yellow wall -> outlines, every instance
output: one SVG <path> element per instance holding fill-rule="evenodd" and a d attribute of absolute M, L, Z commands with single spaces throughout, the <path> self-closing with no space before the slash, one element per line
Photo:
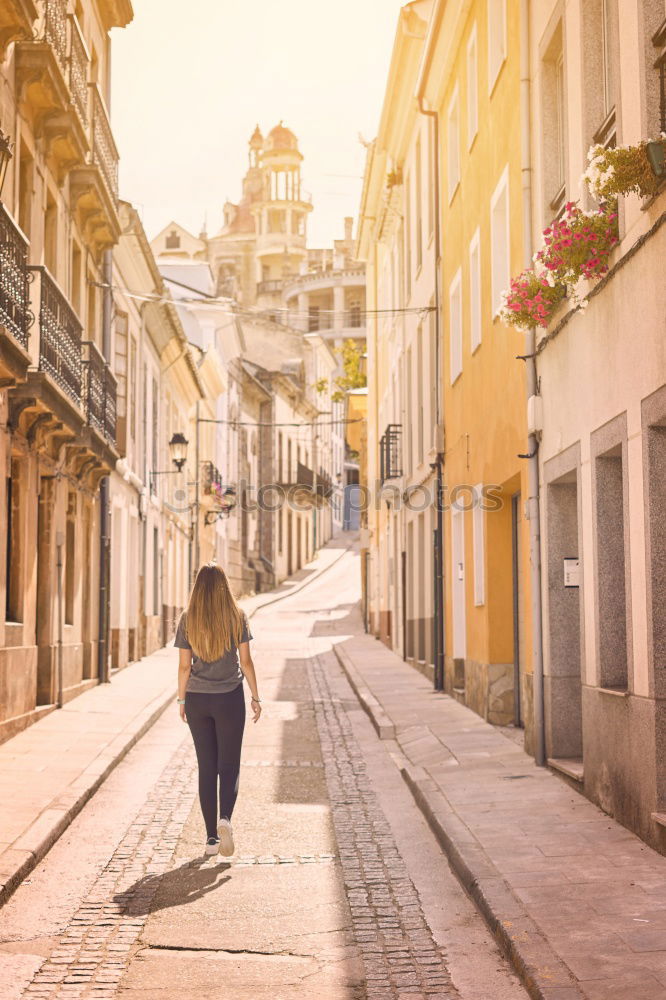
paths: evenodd
<path fill-rule="evenodd" d="M 487 1 L 477 0 L 469 9 L 440 106 L 442 221 L 442 278 L 444 411 L 446 436 L 445 481 L 448 485 L 481 483 L 503 485 L 503 511 L 486 514 L 486 604 L 474 606 L 472 513 L 465 513 L 465 535 L 467 658 L 483 663 L 507 663 L 513 660 L 512 570 L 511 547 L 511 494 L 521 488 L 523 510 L 526 497 L 525 463 L 516 454 L 526 451 L 525 366 L 514 358 L 525 349 L 522 335 L 503 326 L 491 316 L 490 202 L 503 170 L 508 164 L 510 219 L 510 274 L 522 270 L 521 137 L 519 63 L 520 59 L 519 2 L 507 0 L 507 57 L 490 94 L 488 90 Z M 449 288 L 458 268 L 462 267 L 463 351 L 462 375 L 450 385 L 450 337 Z M 478 226 L 480 230 L 481 270 L 482 340 L 474 355 L 471 351 L 469 244 Z M 447 177 L 447 113 L 456 83 L 459 90 L 460 140 L 460 183 L 449 205 Z M 469 150 L 467 136 L 467 43 L 475 21 L 477 34 L 478 84 L 478 132 Z M 452 620 L 451 607 L 451 516 L 446 516 L 447 655 L 451 655 Z M 528 522 L 522 521 L 523 579 L 527 580 Z M 527 666 L 527 649 L 522 650 L 522 663 Z M 438 68 L 435 62 L 430 73 L 436 78 Z M 529 629 L 524 646 L 529 647 Z"/>

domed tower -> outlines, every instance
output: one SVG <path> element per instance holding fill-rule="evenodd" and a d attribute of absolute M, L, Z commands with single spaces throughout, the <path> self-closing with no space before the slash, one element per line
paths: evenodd
<path fill-rule="evenodd" d="M 281 122 L 267 134 L 259 158 L 262 185 L 260 198 L 252 204 L 252 212 L 255 218 L 258 295 L 269 294 L 276 290 L 271 288 L 272 282 L 281 281 L 289 274 L 299 274 L 300 264 L 307 257 L 306 244 L 307 214 L 312 210 L 311 200 L 301 189 L 300 167 L 303 157 L 299 150 L 296 135 Z"/>

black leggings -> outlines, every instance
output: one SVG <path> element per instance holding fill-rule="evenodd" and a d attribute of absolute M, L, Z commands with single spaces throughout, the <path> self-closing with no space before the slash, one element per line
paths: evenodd
<path fill-rule="evenodd" d="M 204 693 L 186 692 L 185 701 L 186 719 L 191 731 L 198 761 L 200 803 L 208 837 L 217 836 L 217 787 L 219 775 L 219 817 L 231 818 L 238 792 L 241 749 L 245 719 L 245 704 L 243 684 L 239 683 L 232 691 L 221 693 Z"/>

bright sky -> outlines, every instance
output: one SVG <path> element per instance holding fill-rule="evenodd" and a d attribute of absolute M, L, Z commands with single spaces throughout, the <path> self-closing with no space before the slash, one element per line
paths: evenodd
<path fill-rule="evenodd" d="M 334 238 L 341 238 L 344 215 L 357 215 L 365 154 L 357 135 L 370 139 L 376 134 L 399 9 L 405 0 L 336 0 L 335 5 L 314 0 L 147 0 L 134 0 L 135 19 L 126 29 L 113 31 L 112 122 L 121 156 L 120 195 L 137 206 L 150 239 L 173 218 L 197 234 L 207 216 L 209 233 L 220 231 L 224 200 L 237 201 L 247 162 L 247 142 L 257 122 L 265 133 L 281 119 L 297 134 L 303 159 L 303 187 L 312 193 L 315 208 L 309 220 L 308 239 L 310 246 L 329 246 Z"/>

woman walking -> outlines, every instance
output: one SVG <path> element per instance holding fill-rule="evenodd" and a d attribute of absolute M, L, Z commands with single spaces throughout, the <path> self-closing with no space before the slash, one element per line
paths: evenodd
<path fill-rule="evenodd" d="M 238 792 L 241 748 L 245 721 L 244 676 L 250 686 L 253 721 L 257 722 L 261 714 L 261 706 L 249 643 L 251 636 L 247 619 L 232 595 L 224 569 L 214 564 L 206 564 L 198 572 L 186 611 L 181 615 L 174 643 L 179 650 L 178 697 L 181 718 L 190 726 L 198 763 L 200 804 L 206 828 L 205 854 L 230 856 L 235 852 L 231 819 Z"/>

